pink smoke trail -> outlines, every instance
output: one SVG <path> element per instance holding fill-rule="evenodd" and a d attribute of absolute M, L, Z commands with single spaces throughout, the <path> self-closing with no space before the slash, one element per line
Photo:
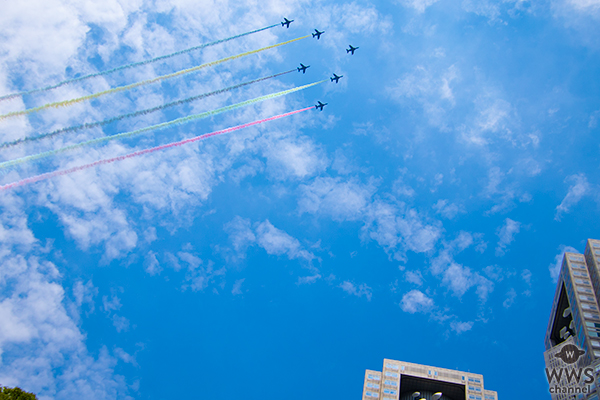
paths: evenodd
<path fill-rule="evenodd" d="M 129 154 L 107 159 L 100 160 L 87 164 L 62 170 L 55 171 L 23 179 L 19 181 L 0 186 L 0 191 L 3 191 L 59 176 L 65 175 L 95 167 L 101 165 L 109 164 L 115 162 L 174 147 L 176 147 L 201 140 L 214 136 L 228 133 L 245 128 L 303 112 L 313 108 L 313 106 L 301 109 L 259 120 L 194 137 L 192 138 L 170 143 L 155 147 L 134 152 Z"/>

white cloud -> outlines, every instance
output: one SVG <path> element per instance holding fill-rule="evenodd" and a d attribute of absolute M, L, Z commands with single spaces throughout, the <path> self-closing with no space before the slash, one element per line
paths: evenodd
<path fill-rule="evenodd" d="M 406 7 L 414 8 L 417 12 L 422 13 L 430 6 L 434 4 L 440 0 L 399 0 L 401 4 L 405 6 Z"/>
<path fill-rule="evenodd" d="M 562 264 L 563 257 L 565 252 L 580 253 L 576 249 L 570 246 L 561 245 L 559 248 L 559 253 L 554 257 L 554 263 L 550 264 L 549 267 L 550 276 L 554 282 L 557 282 L 559 277 Z"/>
<path fill-rule="evenodd" d="M 227 233 L 238 258 L 245 258 L 247 248 L 255 243 L 256 237 L 251 228 L 251 221 L 237 216 L 231 221 L 223 226 L 226 233 Z"/>
<path fill-rule="evenodd" d="M 462 135 L 463 140 L 469 144 L 482 147 L 488 145 L 493 144 L 501 139 L 510 143 L 514 146 L 517 144 L 516 137 L 518 130 L 519 119 L 516 109 L 507 101 L 501 98 L 501 94 L 497 90 L 491 89 L 476 98 L 475 103 L 475 113 L 470 122 L 463 128 Z M 518 137 L 520 141 L 529 143 L 530 139 L 527 135 L 523 135 Z"/>
<path fill-rule="evenodd" d="M 139 366 L 134 355 L 129 354 L 126 352 L 121 348 L 118 347 L 114 349 L 115 356 L 117 357 L 124 362 L 128 364 L 130 364 L 136 367 L 138 367 Z"/>
<path fill-rule="evenodd" d="M 109 300 L 108 296 L 103 296 L 103 307 L 105 312 L 110 313 L 113 311 L 116 311 L 120 309 L 122 305 L 121 304 L 119 297 L 117 295 L 113 294 Z"/>
<path fill-rule="evenodd" d="M 571 5 L 575 8 L 581 11 L 593 11 L 600 10 L 600 0 L 567 0 L 567 3 Z"/>
<path fill-rule="evenodd" d="M 157 255 L 154 251 L 149 251 L 146 256 L 145 258 L 144 265 L 145 271 L 152 276 L 160 274 L 162 270 L 162 269 L 158 260 L 156 256 Z"/>
<path fill-rule="evenodd" d="M 244 258 L 248 247 L 257 245 L 264 249 L 268 254 L 280 256 L 285 255 L 290 259 L 299 259 L 307 261 L 309 264 L 317 258 L 314 254 L 304 248 L 298 240 L 288 234 L 284 231 L 277 228 L 268 220 L 261 223 L 255 223 L 252 228 L 250 221 L 237 216 L 231 221 L 225 225 L 224 229 L 227 232 L 236 252 L 236 258 Z"/>
<path fill-rule="evenodd" d="M 113 324 L 117 331 L 118 332 L 128 331 L 129 329 L 130 323 L 128 319 L 122 316 L 119 316 L 115 314 L 112 318 Z"/>
<path fill-rule="evenodd" d="M 564 213 L 569 213 L 572 207 L 576 205 L 584 196 L 590 193 L 591 189 L 584 174 L 571 175 L 565 179 L 565 182 L 570 184 L 567 194 L 559 206 L 556 207 L 555 220 L 559 221 Z"/>
<path fill-rule="evenodd" d="M 374 183 L 370 183 L 366 185 L 361 184 L 357 179 L 351 179 L 345 182 L 341 178 L 319 177 L 309 184 L 299 186 L 301 196 L 298 202 L 300 213 L 325 214 L 331 216 L 333 220 L 339 221 L 360 219 L 363 215 L 375 191 Z"/>
<path fill-rule="evenodd" d="M 81 308 L 83 304 L 88 304 L 89 308 L 89 312 L 94 312 L 95 305 L 94 301 L 94 297 L 98 295 L 98 289 L 93 284 L 90 279 L 86 284 L 83 284 L 82 281 L 76 281 L 73 287 L 73 294 L 75 299 L 75 303 L 78 308 Z"/>
<path fill-rule="evenodd" d="M 454 255 L 463 251 L 481 240 L 481 235 L 477 234 L 474 235 L 468 232 L 461 231 L 454 240 L 448 243 L 444 243 L 444 248 L 431 262 L 431 271 L 436 276 L 441 276 L 443 285 L 449 288 L 456 297 L 462 297 L 466 292 L 472 288 L 476 288 L 476 293 L 481 303 L 486 303 L 489 294 L 495 289 L 493 283 L 478 272 L 471 271 L 471 268 L 464 266 L 454 261 Z M 477 247 L 481 244 L 480 242 Z"/>
<path fill-rule="evenodd" d="M 10 273 L 12 282 L 9 288 L 5 282 L 0 282 L 0 353 L 0 382 L 8 386 L 18 386 L 37 394 L 40 399 L 61 399 L 84 398 L 98 399 L 111 398 L 122 399 L 127 397 L 127 386 L 122 376 L 116 375 L 114 371 L 116 360 L 103 347 L 97 360 L 91 357 L 85 347 L 85 336 L 69 316 L 64 306 L 65 297 L 63 288 L 55 282 L 60 276 L 54 265 L 47 262 L 41 262 L 35 257 L 12 256 L 8 257 L 2 256 L 1 262 L 4 271 Z M 95 291 L 91 285 L 75 285 L 74 290 L 75 303 L 84 304 L 92 298 Z"/>
<path fill-rule="evenodd" d="M 531 271 L 527 269 L 524 269 L 521 274 L 521 277 L 525 283 L 528 287 L 531 287 L 532 283 L 531 281 L 532 275 Z"/>
<path fill-rule="evenodd" d="M 405 274 L 405 279 L 406 281 L 415 285 L 420 286 L 423 284 L 423 279 L 422 275 L 420 271 L 407 271 Z"/>
<path fill-rule="evenodd" d="M 413 314 L 418 312 L 423 313 L 429 312 L 434 306 L 434 301 L 430 298 L 420 291 L 415 289 L 405 294 L 402 298 L 400 305 L 403 311 Z"/>
<path fill-rule="evenodd" d="M 410 250 L 419 253 L 432 251 L 442 232 L 441 224 L 436 221 L 429 223 L 415 210 L 409 208 L 403 203 L 393 205 L 376 199 L 368 208 L 365 218 L 365 225 L 362 230 L 363 237 L 375 240 L 393 258 L 397 260 L 404 260 L 406 251 Z"/>
<path fill-rule="evenodd" d="M 298 286 L 299 285 L 306 284 L 312 284 L 322 277 L 320 274 L 315 274 L 317 275 L 299 277 L 297 281 Z"/>
<path fill-rule="evenodd" d="M 458 214 L 466 212 L 463 207 L 456 204 L 450 203 L 444 199 L 440 199 L 433 207 L 436 212 L 441 215 L 445 218 L 450 219 L 454 219 Z"/>
<path fill-rule="evenodd" d="M 511 218 L 506 218 L 503 226 L 497 230 L 497 234 L 499 238 L 498 244 L 496 248 L 496 255 L 501 256 L 505 254 L 505 251 L 509 244 L 514 241 L 514 236 L 520 231 L 521 223 L 510 219 Z"/>
<path fill-rule="evenodd" d="M 203 291 L 212 283 L 220 279 L 222 288 L 225 283 L 223 277 L 226 273 L 226 268 L 222 267 L 218 269 L 213 268 L 215 264 L 212 260 L 205 261 L 196 255 L 192 253 L 194 247 L 190 244 L 186 243 L 181 248 L 190 251 L 179 251 L 176 256 L 171 253 L 164 253 L 168 263 L 172 266 L 175 271 L 179 271 L 185 268 L 185 279 L 181 289 L 185 290 L 190 289 L 195 292 L 199 291 Z"/>
<path fill-rule="evenodd" d="M 244 278 L 236 280 L 233 286 L 231 293 L 234 295 L 238 295 L 242 294 L 242 292 L 241 287 L 246 278 Z"/>
<path fill-rule="evenodd" d="M 460 75 L 458 68 L 453 64 L 446 69 L 441 71 L 437 71 L 418 65 L 413 72 L 404 74 L 403 77 L 397 80 L 389 87 L 388 92 L 389 96 L 394 100 L 403 103 L 408 99 L 414 99 L 422 106 L 423 110 L 427 116 L 429 124 L 440 128 L 446 130 L 448 126 L 446 115 L 455 106 L 454 95 L 452 85 L 454 81 L 458 80 Z"/>
<path fill-rule="evenodd" d="M 500 9 L 499 4 L 485 0 L 473 1 L 475 0 L 462 0 L 462 6 L 465 11 L 474 13 L 480 16 L 484 16 L 490 20 L 497 20 L 501 13 Z"/>
<path fill-rule="evenodd" d="M 275 178 L 283 180 L 290 178 L 295 178 L 302 179 L 323 171 L 328 167 L 329 161 L 324 152 L 317 147 L 313 142 L 306 138 L 302 139 L 286 139 L 275 142 L 269 142 L 265 151 L 265 155 L 267 158 L 267 172 Z"/>
<path fill-rule="evenodd" d="M 600 18 L 600 3 L 596 0 L 552 0 L 551 5 L 554 16 L 557 20 L 563 23 L 570 33 L 576 33 L 575 38 L 581 43 L 597 49 L 600 44 L 598 40 L 598 35 L 600 32 L 598 21 Z"/>
<path fill-rule="evenodd" d="M 450 323 L 450 328 L 458 334 L 460 334 L 468 331 L 472 329 L 473 325 L 473 322 L 464 322 L 454 321 Z"/>
<path fill-rule="evenodd" d="M 366 297 L 369 302 L 372 297 L 372 289 L 365 284 L 356 285 L 349 281 L 345 281 L 338 286 L 347 293 L 351 295 L 354 295 L 358 297 Z"/>
<path fill-rule="evenodd" d="M 506 298 L 503 303 L 503 307 L 508 309 L 509 308 L 513 305 L 517 296 L 517 294 L 514 288 L 512 288 L 507 292 L 506 297 Z"/>
<path fill-rule="evenodd" d="M 273 255 L 282 255 L 286 254 L 291 259 L 299 258 L 307 261 L 311 261 L 316 258 L 313 254 L 303 249 L 299 241 L 283 231 L 276 228 L 267 220 L 257 226 L 256 231 L 258 245 L 264 248 L 267 253 Z"/>

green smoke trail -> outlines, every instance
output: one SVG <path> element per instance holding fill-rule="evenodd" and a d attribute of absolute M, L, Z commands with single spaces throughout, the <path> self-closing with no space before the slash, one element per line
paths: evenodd
<path fill-rule="evenodd" d="M 128 118 L 145 115 L 171 107 L 187 103 L 204 98 L 223 93 L 239 88 L 290 73 L 296 70 L 290 70 L 284 72 L 245 82 L 225 88 L 195 96 L 147 109 L 121 115 L 100 121 L 91 123 L 87 123 L 69 127 L 62 128 L 51 132 L 29 137 L 21 138 L 13 141 L 0 144 L 0 149 L 14 146 L 19 144 L 53 137 L 60 134 L 70 132 L 102 126 Z"/>
<path fill-rule="evenodd" d="M 276 24 L 262 28 L 230 37 L 205 44 L 196 46 L 170 54 L 139 62 L 135 62 L 108 70 L 87 75 L 63 81 L 56 84 L 36 89 L 0 96 L 0 101 L 14 98 L 25 95 L 28 95 L 53 89 L 72 83 L 95 77 L 106 75 L 126 69 L 135 67 L 145 65 L 177 56 L 229 41 L 272 28 L 277 26 L 280 24 Z"/>
<path fill-rule="evenodd" d="M 0 169 L 1 169 L 55 155 L 86 146 L 105 142 L 117 139 L 121 139 L 137 135 L 154 130 L 161 130 L 173 126 L 181 125 L 199 119 L 215 115 L 238 108 L 289 94 L 298 91 L 326 82 L 326 80 L 322 80 L 313 83 L 267 95 L 262 96 L 249 100 L 220 108 L 214 110 L 176 119 L 171 121 L 142 128 L 132 131 L 94 139 L 61 148 L 32 155 L 0 163 Z"/>

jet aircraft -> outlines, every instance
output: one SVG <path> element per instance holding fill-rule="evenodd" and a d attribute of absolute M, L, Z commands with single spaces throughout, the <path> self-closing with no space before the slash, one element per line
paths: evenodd
<path fill-rule="evenodd" d="M 318 100 L 318 105 L 315 105 L 316 110 L 317 109 L 321 109 L 319 110 L 322 111 L 324 106 L 325 106 L 329 103 L 323 103 L 319 101 Z"/>
<path fill-rule="evenodd" d="M 353 55 L 355 50 L 356 50 L 360 47 L 354 47 L 351 45 L 348 46 L 351 48 L 345 50 L 348 52 L 346 53 L 350 53 L 351 51 L 351 55 Z"/>
<path fill-rule="evenodd" d="M 317 40 L 319 40 L 321 35 L 326 31 L 323 31 L 321 32 L 316 29 L 315 30 L 316 33 L 313 33 L 312 35 L 313 37 L 317 37 Z"/>
<path fill-rule="evenodd" d="M 282 27 L 285 26 L 287 27 L 285 28 L 289 28 L 290 23 L 294 21 L 295 20 L 289 20 L 286 18 L 284 18 L 284 22 L 281 22 Z"/>
<path fill-rule="evenodd" d="M 300 64 L 301 67 L 299 67 L 297 68 L 298 72 L 303 71 L 301 72 L 305 73 L 306 69 L 310 67 L 311 66 L 306 66 L 301 63 Z"/>
<path fill-rule="evenodd" d="M 334 73 L 333 72 L 333 77 L 330 78 L 332 83 L 334 80 L 336 84 L 338 83 L 339 79 L 343 77 L 343 74 L 342 76 L 338 76 Z"/>

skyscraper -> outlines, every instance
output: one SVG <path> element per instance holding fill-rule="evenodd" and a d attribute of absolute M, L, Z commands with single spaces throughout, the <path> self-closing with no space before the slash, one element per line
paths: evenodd
<path fill-rule="evenodd" d="M 498 400 L 497 392 L 484 389 L 483 375 L 435 367 L 388 359 L 384 359 L 382 371 L 365 370 L 362 400 L 438 400 Z"/>
<path fill-rule="evenodd" d="M 597 367 L 600 363 L 600 315 L 599 311 L 600 283 L 599 261 L 600 257 L 600 241 L 588 239 L 584 255 L 578 253 L 566 252 L 563 258 L 548 325 L 545 337 L 545 346 L 546 350 L 544 354 L 547 376 L 549 380 L 552 398 L 556 400 L 571 399 L 598 399 L 594 382 L 586 383 L 580 379 L 570 379 L 566 374 L 555 375 L 555 380 L 551 380 L 551 374 L 566 370 L 583 371 L 587 368 L 592 368 L 594 376 L 599 372 Z M 584 352 L 572 359 L 562 358 L 563 348 L 572 350 L 575 345 Z M 555 388 L 580 388 L 566 393 L 562 392 L 557 393 Z M 587 393 L 580 393 L 581 387 L 588 387 Z"/>

